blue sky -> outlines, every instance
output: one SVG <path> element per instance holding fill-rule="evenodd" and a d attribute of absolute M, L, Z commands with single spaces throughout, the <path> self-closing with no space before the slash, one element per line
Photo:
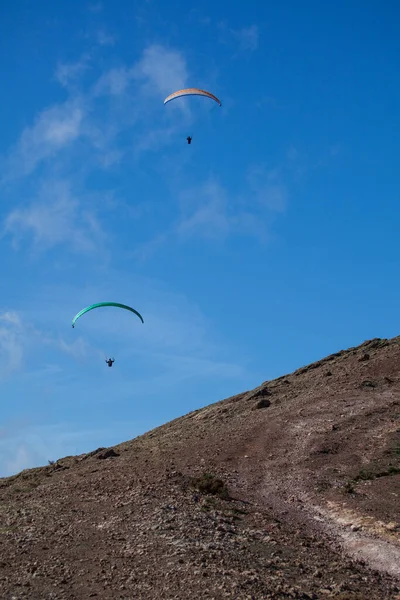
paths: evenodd
<path fill-rule="evenodd" d="M 373 338 L 398 335 L 399 191 L 399 6 L 394 2 L 283 0 L 279 3 L 211 1 L 188 2 L 155 0 L 84 2 L 61 0 L 55 3 L 18 0 L 0 6 L 0 68 L 3 83 L 0 98 L 0 247 L 2 267 L 0 309 L 0 476 L 125 440 L 194 409 L 255 386 L 333 352 Z M 142 312 L 144 325 L 133 315 L 113 308 L 92 311 L 71 328 L 71 319 L 83 306 L 100 301 L 124 302 Z M 210 90 L 222 100 L 222 109 L 206 98 L 186 98 L 163 105 L 164 98 L 176 89 L 193 86 Z M 106 354 L 117 359 L 111 370 L 103 363 Z"/>

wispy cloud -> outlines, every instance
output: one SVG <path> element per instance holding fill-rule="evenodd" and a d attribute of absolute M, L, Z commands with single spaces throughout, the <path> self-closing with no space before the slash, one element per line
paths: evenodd
<path fill-rule="evenodd" d="M 73 89 L 82 76 L 89 68 L 90 56 L 86 54 L 79 61 L 72 63 L 59 63 L 56 69 L 55 76 L 56 80 L 60 83 L 60 85 L 66 88 L 71 88 Z"/>
<path fill-rule="evenodd" d="M 7 338 L 0 334 L 0 366 L 7 369 L 8 376 L 14 375 L 13 384 L 17 390 L 30 390 L 36 405 L 30 409 L 29 400 L 25 400 L 24 418 L 33 422 L 14 427 L 3 420 L 0 436 L 0 474 L 5 475 L 69 454 L 74 454 L 113 443 L 107 431 L 98 429 L 92 436 L 81 436 L 79 432 L 96 428 L 90 407 L 95 406 L 97 416 L 102 406 L 109 408 L 116 398 L 131 405 L 131 398 L 145 396 L 150 403 L 162 394 L 176 394 L 188 382 L 204 385 L 214 378 L 218 387 L 225 384 L 242 386 L 248 375 L 245 357 L 218 337 L 215 324 L 200 307 L 184 295 L 169 290 L 159 282 L 139 276 L 126 278 L 126 273 L 107 268 L 105 277 L 94 276 L 92 285 L 81 286 L 64 282 L 55 282 L 31 294 L 23 318 L 17 311 L 5 310 L 1 313 L 0 330 L 7 329 Z M 96 300 L 117 298 L 127 302 L 143 313 L 145 325 L 129 312 L 115 309 L 99 309 L 82 318 L 79 327 L 72 329 L 69 321 L 78 310 Z M 138 428 L 150 428 L 135 424 L 134 419 L 147 419 L 145 409 L 128 412 L 127 417 L 132 419 L 130 430 L 115 422 L 111 428 L 121 441 L 139 433 Z M 84 402 L 89 411 L 81 411 L 76 433 L 71 427 L 50 425 L 54 418 L 59 423 Z M 174 407 L 176 415 L 187 412 L 188 403 L 206 402 L 198 393 L 188 400 L 184 394 Z M 116 363 L 111 372 L 103 363 L 105 352 L 115 353 Z M 39 420 L 46 425 L 39 431 L 34 422 Z M 114 409 L 103 408 L 108 415 L 115 414 Z M 14 354 L 9 350 L 15 346 L 20 353 Z M 53 427 L 57 430 L 55 435 L 50 434 Z M 97 380 L 93 389 L 93 376 Z"/>
<path fill-rule="evenodd" d="M 313 156 L 303 148 L 296 147 L 292 143 L 287 150 L 287 163 L 288 169 L 296 181 L 303 180 L 304 177 L 315 171 L 325 167 L 332 163 L 341 151 L 341 145 L 337 143 L 335 144 L 327 145 L 319 150 L 318 154 Z"/>
<path fill-rule="evenodd" d="M 135 158 L 149 150 L 158 151 L 161 147 L 169 144 L 174 133 L 181 122 L 182 116 L 182 111 L 190 118 L 190 113 L 185 105 L 179 104 L 179 116 L 174 110 L 167 113 L 169 120 L 163 125 L 162 99 L 174 90 L 185 85 L 188 77 L 188 71 L 185 59 L 179 51 L 170 49 L 161 45 L 153 44 L 146 48 L 137 62 L 131 66 L 125 65 L 108 70 L 99 77 L 92 90 L 92 99 L 108 97 L 110 101 L 110 118 L 113 122 L 115 137 L 117 132 L 136 125 L 137 131 L 133 132 L 135 142 L 130 150 Z M 158 124 L 155 125 L 154 112 L 158 113 Z M 104 124 L 102 124 L 101 133 L 104 129 Z"/>
<path fill-rule="evenodd" d="M 253 52 L 258 49 L 259 41 L 259 27 L 255 24 L 243 27 L 239 29 L 234 29 L 228 25 L 224 20 L 217 25 L 220 32 L 220 42 L 228 46 L 233 47 L 234 51 L 234 57 L 237 58 L 242 55 Z"/>
<path fill-rule="evenodd" d="M 93 354 L 93 350 L 83 338 L 80 337 L 72 343 L 68 343 L 64 338 L 53 339 L 49 340 L 50 344 L 55 346 L 63 352 L 77 359 L 82 358 L 88 356 L 89 353 Z"/>
<path fill-rule="evenodd" d="M 286 187 L 281 181 L 277 170 L 269 170 L 262 166 L 254 166 L 249 169 L 247 177 L 248 189 L 235 193 L 229 193 L 225 187 L 215 178 L 211 178 L 199 187 L 183 192 L 180 197 L 182 214 L 177 230 L 180 235 L 199 235 L 213 239 L 224 238 L 231 234 L 247 235 L 254 235 L 258 237 L 264 237 L 266 224 L 266 219 L 271 213 L 282 212 L 286 209 L 287 195 Z"/>
<path fill-rule="evenodd" d="M 164 97 L 176 90 L 184 88 L 187 82 L 188 74 L 186 62 L 181 53 L 175 50 L 169 49 L 161 45 L 154 44 L 145 50 L 141 59 L 133 69 L 133 73 L 137 79 L 144 80 L 146 88 L 149 92 L 159 96 Z"/>
<path fill-rule="evenodd" d="M 95 96 L 109 94 L 112 96 L 119 96 L 125 93 L 132 78 L 132 72 L 126 67 L 112 68 L 102 75 L 100 77 L 96 83 L 93 90 Z"/>
<path fill-rule="evenodd" d="M 112 308 L 100 308 L 81 318 L 74 330 L 69 326 L 71 337 L 60 338 L 55 332 L 47 342 L 74 356 L 92 353 L 98 341 L 120 348 L 121 354 L 130 355 L 135 352 L 143 359 L 152 361 L 154 356 L 160 355 L 197 357 L 202 359 L 215 360 L 216 364 L 229 362 L 226 357 L 230 350 L 223 347 L 223 342 L 215 340 L 215 326 L 201 309 L 185 295 L 170 291 L 157 281 L 136 275 L 134 279 L 126 278 L 124 274 L 107 267 L 107 276 L 99 282 L 97 276 L 95 285 L 81 289 L 76 286 L 66 285 L 49 286 L 46 290 L 46 296 L 52 299 L 44 306 L 45 322 L 53 327 L 57 327 L 60 313 L 70 315 L 70 319 L 83 307 L 100 300 L 118 298 L 137 309 L 143 315 L 144 324 L 128 311 Z"/>
<path fill-rule="evenodd" d="M 63 457 L 88 452 L 101 445 L 107 446 L 116 444 L 140 434 L 156 425 L 153 419 L 134 418 L 122 421 L 114 420 L 112 428 L 99 424 L 66 421 L 56 424 L 37 425 L 32 419 L 26 422 L 7 424 L 4 428 L 4 435 L 0 435 L 0 477 L 6 477 L 19 472 L 24 469 L 45 465 L 51 460 L 57 460 Z"/>
<path fill-rule="evenodd" d="M 9 325 L 15 326 L 19 328 L 20 326 L 21 328 L 21 320 L 19 316 L 16 312 L 12 311 L 7 311 L 1 314 L 0 315 L 0 321 Z"/>
<path fill-rule="evenodd" d="M 20 368 L 23 360 L 25 343 L 25 330 L 19 315 L 14 311 L 5 311 L 0 314 L 0 379 L 7 377 L 12 373 Z"/>
<path fill-rule="evenodd" d="M 66 101 L 49 107 L 39 113 L 32 125 L 24 129 L 2 168 L 4 182 L 18 184 L 29 177 L 29 198 L 11 211 L 3 222 L 2 235 L 12 238 L 14 248 L 18 248 L 26 237 L 31 238 L 33 247 L 39 252 L 61 245 L 77 252 L 89 252 L 106 240 L 96 210 L 84 209 L 79 195 L 71 191 L 75 187 L 81 187 L 94 170 L 107 169 L 125 160 L 136 160 L 146 151 L 157 151 L 170 143 L 177 128 L 181 127 L 183 117 L 191 118 L 189 114 L 174 110 L 163 114 L 161 100 L 173 90 L 187 85 L 189 73 L 185 58 L 180 51 L 158 44 L 152 44 L 145 49 L 135 64 L 116 67 L 98 75 L 90 84 L 84 76 L 89 66 L 93 68 L 90 56 L 86 55 L 74 63 L 57 65 L 56 80 L 67 90 L 69 96 Z M 207 232 L 206 227 L 212 223 L 211 236 L 217 235 L 232 224 L 226 216 L 226 198 L 222 199 L 207 186 L 208 206 L 183 215 L 178 227 L 181 236 L 192 230 Z M 37 195 L 31 192 L 38 184 L 33 175 L 41 177 L 42 189 Z M 161 112 L 162 116 L 155 126 L 154 111 Z M 149 103 L 149 96 L 155 101 Z"/>
<path fill-rule="evenodd" d="M 15 177 L 28 175 L 33 172 L 39 163 L 53 156 L 58 152 L 74 142 L 82 133 L 82 125 L 85 109 L 81 101 L 77 99 L 53 106 L 40 113 L 34 124 L 24 130 L 16 146 L 11 152 L 6 169 L 8 175 L 2 176 L 6 181 Z"/>
<path fill-rule="evenodd" d="M 178 224 L 177 229 L 178 234 L 182 236 L 191 236 L 195 234 L 210 238 L 216 238 L 225 237 L 229 234 L 233 224 L 228 208 L 228 200 L 226 190 L 214 179 L 210 179 L 199 187 L 183 192 L 180 197 L 182 216 Z"/>
<path fill-rule="evenodd" d="M 93 13 L 98 13 L 102 11 L 103 9 L 103 3 L 101 2 L 91 2 L 93 3 L 89 3 L 88 8 L 89 11 Z"/>
<path fill-rule="evenodd" d="M 250 25 L 252 26 L 242 28 L 238 30 L 230 30 L 233 37 L 239 45 L 239 50 L 249 52 L 255 51 L 258 47 L 259 39 L 259 29 L 257 25 Z"/>
<path fill-rule="evenodd" d="M 133 256 L 139 260 L 145 261 L 155 255 L 158 250 L 168 242 L 171 232 L 167 231 L 157 235 L 152 239 L 138 246 L 133 252 Z"/>
<path fill-rule="evenodd" d="M 62 373 L 62 369 L 55 361 L 60 360 L 63 354 L 78 360 L 82 358 L 93 357 L 102 357 L 102 353 L 81 336 L 72 341 L 68 341 L 60 334 L 48 327 L 44 331 L 37 327 L 27 314 L 23 318 L 17 310 L 6 310 L 0 313 L 0 380 L 8 378 L 14 373 L 23 371 L 25 376 L 32 378 L 41 378 L 46 377 L 47 380 Z M 33 349 L 37 352 L 43 353 L 43 361 L 33 361 L 32 371 L 26 370 L 25 365 L 26 359 L 30 356 Z M 45 348 L 51 348 L 50 363 L 46 363 Z M 0 440 L 2 435 L 0 429 Z"/>
<path fill-rule="evenodd" d="M 286 186 L 282 181 L 278 168 L 271 169 L 264 165 L 256 165 L 251 167 L 248 171 L 247 177 L 254 201 L 260 206 L 274 212 L 284 212 L 287 207 L 288 192 Z"/>
<path fill-rule="evenodd" d="M 0 464 L 1 469 L 3 476 L 8 476 L 12 474 L 18 473 L 22 470 L 28 468 L 33 467 L 36 463 L 37 458 L 36 453 L 32 452 L 32 449 L 27 447 L 26 443 L 21 443 L 15 448 L 14 448 L 12 453 L 10 452 L 3 464 Z"/>
<path fill-rule="evenodd" d="M 45 418 L 59 420 L 61 411 L 88 398 L 95 403 L 111 403 L 114 398 L 133 398 L 131 393 L 156 397 L 165 391 L 179 389 L 178 382 L 184 379 L 201 383 L 214 378 L 218 385 L 246 376 L 242 354 L 218 339 L 217 329 L 204 312 L 189 299 L 161 288 L 161 284 L 141 280 L 135 261 L 124 262 L 127 235 L 131 248 L 160 215 L 170 214 L 171 231 L 163 232 L 142 251 L 145 255 L 170 240 L 182 240 L 194 235 L 217 238 L 249 226 L 250 217 L 219 179 L 207 180 L 180 197 L 169 181 L 164 182 L 172 193 L 165 200 L 172 208 L 154 215 L 156 205 L 143 192 L 139 173 L 136 184 L 128 169 L 128 177 L 119 177 L 119 167 L 102 173 L 99 169 L 123 161 L 135 161 L 136 153 L 159 149 L 158 143 L 170 143 L 176 123 L 181 124 L 182 114 L 177 111 L 163 111 L 162 101 L 167 94 L 190 83 L 190 71 L 182 52 L 162 45 L 150 45 L 134 64 L 115 63 L 107 72 L 97 71 L 98 65 L 88 56 L 69 64 L 58 64 L 55 76 L 68 100 L 43 109 L 20 136 L 10 152 L 5 170 L 13 172 L 2 192 L 10 197 L 3 205 L 8 212 L 1 225 L 2 244 L 11 243 L 20 253 L 27 251 L 21 267 L 26 273 L 26 258 L 52 249 L 51 260 L 35 264 L 23 287 L 13 292 L 22 306 L 24 293 L 28 300 L 22 314 L 4 309 L 0 321 L 0 375 L 16 397 L 27 389 L 36 399 Z M 98 300 L 115 298 L 132 305 L 143 313 L 145 324 L 127 321 L 127 314 L 91 314 L 76 331 L 71 328 L 69 319 L 82 307 Z M 42 458 L 56 458 L 54 440 L 37 454 L 34 442 L 27 443 L 23 434 L 11 458 L 9 469 L 18 470 Z M 117 275 L 97 257 L 99 247 L 112 247 L 114 264 L 125 265 Z M 136 186 L 129 198 L 129 211 L 121 210 L 122 194 L 132 182 Z M 103 350 L 115 354 L 116 366 L 112 369 L 105 368 Z M 130 218 L 144 220 L 143 232 L 126 226 L 128 213 Z M 65 249 L 77 253 L 79 261 L 65 253 Z M 90 254 L 90 269 L 85 269 L 85 257 Z M 10 254 L 10 266 L 18 263 L 14 255 Z M 30 397 L 25 400 L 24 409 L 28 414 Z M 107 186 L 107 193 L 93 191 Z M 43 285 L 50 276 L 51 285 Z M 184 171 L 180 164 L 175 172 Z"/>
<path fill-rule="evenodd" d="M 54 159 L 62 157 L 68 169 L 78 158 L 77 148 L 81 153 L 86 150 L 86 164 L 78 166 L 87 170 L 94 166 L 107 168 L 121 160 L 125 150 L 123 140 L 115 147 L 117 136 L 139 122 L 137 116 L 141 116 L 140 123 L 147 119 L 148 123 L 147 131 L 152 132 L 153 110 L 159 110 L 161 100 L 174 90 L 185 85 L 188 77 L 186 61 L 180 52 L 161 45 L 149 45 L 135 64 L 115 67 L 99 75 L 94 82 L 84 84 L 83 76 L 91 65 L 91 58 L 87 54 L 74 63 L 59 63 L 54 78 L 69 92 L 69 97 L 65 102 L 52 105 L 40 112 L 32 125 L 25 128 L 15 146 L 11 149 L 5 162 L 1 165 L 0 180 L 4 183 L 24 178 L 46 163 L 49 169 L 61 169 L 59 160 L 57 164 Z M 134 148 L 140 147 L 142 152 L 149 148 L 142 138 Z M 153 97 L 156 103 L 149 106 L 149 96 Z M 171 122 L 165 129 L 171 129 Z M 155 134 L 154 139 L 161 137 Z"/>
<path fill-rule="evenodd" d="M 217 178 L 213 176 L 201 183 L 176 192 L 175 196 L 178 200 L 178 216 L 162 231 L 136 249 L 135 256 L 141 260 L 149 259 L 166 244 L 174 241 L 189 242 L 197 237 L 205 239 L 212 243 L 225 241 L 230 236 L 252 237 L 264 242 L 270 238 L 272 223 L 276 215 L 285 212 L 289 195 L 287 185 L 283 182 L 279 169 L 269 169 L 263 165 L 255 165 L 247 170 L 244 187 L 233 192 Z"/>
<path fill-rule="evenodd" d="M 48 378 L 61 372 L 59 365 L 52 363 L 40 364 L 36 363 L 31 372 L 25 370 L 26 359 L 31 355 L 32 350 L 43 352 L 46 347 L 51 347 L 53 351 L 51 359 L 56 360 L 54 351 L 60 353 L 58 357 L 65 354 L 77 359 L 91 355 L 99 355 L 99 351 L 93 347 L 80 337 L 72 342 L 68 342 L 60 336 L 48 329 L 44 331 L 39 329 L 26 315 L 22 316 L 17 310 L 6 310 L 0 313 L 0 380 L 8 378 L 14 373 L 24 371 L 26 375 Z M 2 435 L 0 430 L 0 440 Z"/>
<path fill-rule="evenodd" d="M 69 184 L 64 181 L 47 182 L 39 194 L 39 199 L 34 201 L 29 206 L 15 209 L 6 217 L 2 235 L 12 235 L 14 248 L 17 249 L 21 240 L 27 233 L 33 237 L 33 245 L 39 250 L 44 250 L 60 244 L 69 245 L 75 252 L 92 252 L 98 245 L 104 241 L 104 234 L 95 214 L 87 210 L 82 212 L 79 200 L 72 195 Z"/>
<path fill-rule="evenodd" d="M 112 35 L 108 33 L 103 30 L 98 30 L 96 34 L 96 39 L 98 44 L 102 46 L 110 46 L 115 44 L 116 40 L 115 36 Z"/>
<path fill-rule="evenodd" d="M 185 380 L 197 380 L 208 377 L 217 376 L 222 379 L 239 380 L 246 377 L 247 369 L 244 365 L 233 362 L 227 362 L 210 358 L 205 358 L 198 356 L 190 356 L 180 353 L 173 354 L 167 353 L 154 353 L 152 359 L 154 365 L 161 364 L 163 369 L 168 369 L 168 382 L 173 381 L 174 385 Z M 158 384 L 165 380 L 165 372 L 158 378 Z M 153 382 L 155 378 L 153 375 Z"/>
<path fill-rule="evenodd" d="M 77 444 L 86 443 L 86 450 L 90 450 L 90 443 L 94 438 L 103 436 L 107 432 L 98 429 L 86 430 L 82 428 L 74 429 L 72 424 L 64 424 L 39 426 L 30 422 L 11 426 L 4 437 L 0 442 L 0 476 L 9 476 L 19 472 L 24 469 L 31 468 L 41 465 L 47 465 L 49 460 L 55 460 L 67 454 L 71 455 L 77 451 Z"/>
<path fill-rule="evenodd" d="M 269 168 L 266 164 L 253 165 L 247 169 L 242 186 L 233 191 L 217 177 L 211 176 L 202 182 L 182 190 L 176 190 L 174 195 L 178 201 L 178 215 L 165 229 L 143 244 L 136 251 L 135 256 L 143 261 L 150 258 L 165 244 L 178 240 L 186 243 L 197 237 L 205 239 L 212 243 L 225 241 L 230 236 L 252 237 L 264 242 L 271 238 L 272 224 L 276 217 L 286 211 L 289 195 L 288 187 L 279 168 Z"/>

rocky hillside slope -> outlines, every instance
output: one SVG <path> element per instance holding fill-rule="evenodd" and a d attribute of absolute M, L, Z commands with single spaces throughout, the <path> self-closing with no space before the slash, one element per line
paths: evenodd
<path fill-rule="evenodd" d="M 400 337 L 389 340 L 376 339 L 335 354 L 249 391 L 193 412 L 121 445 L 57 461 L 54 465 L 26 471 L 0 481 L 0 599 L 119 599 L 312 599 L 371 600 L 400 599 Z"/>

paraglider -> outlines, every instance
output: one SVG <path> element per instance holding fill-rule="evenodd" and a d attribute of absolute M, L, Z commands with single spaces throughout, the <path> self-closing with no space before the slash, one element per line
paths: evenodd
<path fill-rule="evenodd" d="M 144 322 L 143 318 L 140 313 L 131 307 L 120 303 L 110 302 L 100 302 L 102 303 L 97 303 L 89 306 L 83 309 L 78 313 L 75 316 L 72 321 L 72 328 L 74 328 L 76 322 L 81 316 L 90 311 L 97 308 L 104 307 L 108 307 L 108 306 L 120 308 L 130 311 L 139 317 L 143 324 Z M 108 367 L 112 367 L 113 363 L 115 362 L 115 358 L 106 358 L 105 361 L 107 363 Z"/>
<path fill-rule="evenodd" d="M 186 96 L 202 96 L 207 97 L 211 99 L 217 103 L 220 107 L 222 106 L 221 102 L 215 95 L 208 91 L 197 88 L 184 88 L 186 89 L 179 90 L 169 95 L 164 101 L 164 105 L 177 98 L 180 98 Z M 191 135 L 186 138 L 188 144 L 191 144 L 192 139 Z"/>
<path fill-rule="evenodd" d="M 215 95 L 210 92 L 197 88 L 187 88 L 175 92 L 171 94 L 164 100 L 164 104 L 165 104 L 177 98 L 184 96 L 191 96 L 195 95 L 204 96 L 209 98 L 217 102 L 221 106 L 222 106 L 221 102 Z"/>
<path fill-rule="evenodd" d="M 110 302 L 100 302 L 102 303 L 97 303 L 89 306 L 83 309 L 73 318 L 72 323 L 72 327 L 74 328 L 76 322 L 81 316 L 90 311 L 96 308 L 107 306 L 110 306 L 125 309 L 130 311 L 137 315 L 144 324 L 143 317 L 133 308 L 126 305 L 120 303 Z"/>

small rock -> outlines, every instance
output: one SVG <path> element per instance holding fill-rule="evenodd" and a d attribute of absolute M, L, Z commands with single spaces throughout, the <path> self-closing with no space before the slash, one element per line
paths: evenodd
<path fill-rule="evenodd" d="M 111 448 L 99 453 L 96 457 L 96 458 L 101 459 L 105 459 L 117 457 L 120 455 L 112 448 Z"/>
<path fill-rule="evenodd" d="M 373 388 L 377 387 L 377 383 L 376 381 L 368 380 L 364 380 L 360 385 L 360 387 L 364 387 Z"/>
<path fill-rule="evenodd" d="M 270 400 L 267 398 L 263 397 L 258 401 L 254 407 L 254 409 L 260 409 L 269 407 L 271 404 Z"/>

